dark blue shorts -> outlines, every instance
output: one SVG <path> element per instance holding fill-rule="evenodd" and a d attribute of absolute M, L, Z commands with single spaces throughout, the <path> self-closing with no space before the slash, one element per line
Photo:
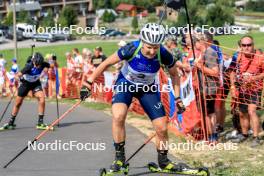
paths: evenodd
<path fill-rule="evenodd" d="M 161 101 L 160 93 L 157 88 L 155 90 L 155 85 L 145 85 L 144 87 L 140 88 L 136 88 L 135 84 L 132 83 L 128 81 L 124 78 L 122 74 L 120 74 L 116 82 L 115 87 L 114 93 L 112 101 L 112 104 L 117 103 L 123 103 L 127 105 L 129 107 L 132 101 L 133 97 L 137 98 L 139 101 L 144 110 L 151 120 L 152 120 L 165 116 L 165 110 L 163 105 Z M 149 86 L 153 86 L 152 88 Z"/>

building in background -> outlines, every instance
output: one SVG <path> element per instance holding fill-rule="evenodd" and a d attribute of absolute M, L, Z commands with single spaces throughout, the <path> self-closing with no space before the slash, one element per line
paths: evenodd
<path fill-rule="evenodd" d="M 71 6 L 75 8 L 78 14 L 79 26 L 84 27 L 88 26 L 93 27 L 94 27 L 95 21 L 95 15 L 94 13 L 92 0 L 55 0 L 57 1 L 51 0 L 16 0 L 16 11 L 19 12 L 22 10 L 28 11 L 32 17 L 32 18 L 41 16 L 46 15 L 48 10 L 51 9 L 57 18 L 64 5 L 65 6 Z M 4 18 L 8 12 L 13 10 L 13 0 L 0 0 L 0 19 Z"/>

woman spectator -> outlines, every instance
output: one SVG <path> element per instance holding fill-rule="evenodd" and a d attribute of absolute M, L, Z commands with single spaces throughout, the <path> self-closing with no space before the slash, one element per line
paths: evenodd
<path fill-rule="evenodd" d="M 49 54 L 48 56 L 47 54 L 48 63 L 50 64 L 50 68 L 48 70 L 48 86 L 49 94 L 49 98 L 52 98 L 53 96 L 54 91 L 56 87 L 56 71 L 58 67 L 57 59 L 55 54 Z"/>

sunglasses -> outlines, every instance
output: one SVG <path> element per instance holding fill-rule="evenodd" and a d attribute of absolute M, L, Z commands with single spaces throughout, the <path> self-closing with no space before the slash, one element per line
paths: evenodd
<path fill-rule="evenodd" d="M 254 44 L 251 43 L 249 44 L 241 44 L 242 47 L 250 47 Z"/>

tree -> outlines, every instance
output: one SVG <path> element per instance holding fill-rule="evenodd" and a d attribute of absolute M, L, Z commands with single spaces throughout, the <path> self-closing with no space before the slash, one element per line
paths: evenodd
<path fill-rule="evenodd" d="M 104 22 L 109 23 L 114 22 L 116 17 L 115 16 L 111 11 L 105 10 L 104 15 L 103 13 L 102 19 Z"/>
<path fill-rule="evenodd" d="M 47 27 L 53 27 L 55 25 L 53 17 L 53 13 L 51 9 L 48 9 L 47 14 L 47 16 L 42 19 L 40 23 L 42 25 L 40 26 Z"/>
<path fill-rule="evenodd" d="M 17 18 L 17 22 L 24 23 L 26 23 L 28 15 L 28 12 L 22 9 L 18 14 Z"/>
<path fill-rule="evenodd" d="M 203 18 L 201 14 L 200 10 L 203 9 L 201 5 L 199 5 L 199 0 L 187 0 L 188 10 L 188 11 L 190 18 L 190 23 L 194 25 L 202 25 L 203 23 Z M 178 20 L 177 25 L 181 26 L 185 26 L 187 23 L 187 21 L 185 9 L 182 8 L 179 13 L 178 16 Z"/>
<path fill-rule="evenodd" d="M 262 0 L 256 1 L 250 0 L 246 5 L 246 10 L 254 11 L 263 12 L 264 10 L 264 1 L 263 0 L 261 1 Z"/>
<path fill-rule="evenodd" d="M 231 8 L 228 8 L 227 4 L 216 3 L 215 5 L 210 7 L 207 12 L 206 18 L 205 18 L 208 25 L 211 26 L 216 27 L 220 27 L 224 26 L 225 23 L 233 24 L 234 22 L 234 17 Z"/>
<path fill-rule="evenodd" d="M 138 27 L 138 18 L 137 17 L 133 17 L 132 21 L 132 25 L 133 29 L 137 29 Z"/>
<path fill-rule="evenodd" d="M 70 27 L 70 25 L 76 25 L 78 22 L 78 15 L 75 9 L 71 6 L 67 6 L 63 8 L 59 16 L 58 22 L 62 25 L 60 26 L 66 27 Z"/>
<path fill-rule="evenodd" d="M 105 6 L 108 6 L 110 2 L 112 5 L 111 0 L 109 3 L 109 0 L 96 0 L 94 1 L 93 1 L 95 9 L 98 9 L 105 8 Z"/>
<path fill-rule="evenodd" d="M 12 26 L 13 24 L 13 12 L 9 11 L 5 17 L 3 21 L 3 24 L 8 26 Z"/>

